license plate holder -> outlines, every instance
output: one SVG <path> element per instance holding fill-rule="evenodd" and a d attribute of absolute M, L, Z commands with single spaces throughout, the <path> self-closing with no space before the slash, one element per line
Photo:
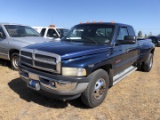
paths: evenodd
<path fill-rule="evenodd" d="M 29 80 L 27 85 L 28 87 L 38 91 L 40 90 L 40 86 L 39 77 L 38 75 L 32 73 L 28 73 Z"/>
<path fill-rule="evenodd" d="M 31 88 L 38 91 L 40 90 L 40 85 L 39 81 L 30 79 L 28 82 L 27 86 L 30 88 Z"/>
<path fill-rule="evenodd" d="M 39 80 L 39 76 L 35 74 L 31 73 L 28 73 L 29 79 L 36 80 L 40 81 Z"/>

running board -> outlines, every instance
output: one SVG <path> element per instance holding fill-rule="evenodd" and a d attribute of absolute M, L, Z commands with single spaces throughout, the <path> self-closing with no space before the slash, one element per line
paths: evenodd
<path fill-rule="evenodd" d="M 138 67 L 132 66 L 126 69 L 122 72 L 118 74 L 113 77 L 113 85 L 114 85 L 120 81 L 127 76 L 138 69 L 136 68 Z"/>

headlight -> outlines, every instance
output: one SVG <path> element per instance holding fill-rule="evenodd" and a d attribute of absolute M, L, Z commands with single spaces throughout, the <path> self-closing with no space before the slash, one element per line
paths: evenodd
<path fill-rule="evenodd" d="M 83 68 L 72 68 L 66 67 L 62 67 L 62 75 L 67 76 L 86 76 L 86 70 Z"/>

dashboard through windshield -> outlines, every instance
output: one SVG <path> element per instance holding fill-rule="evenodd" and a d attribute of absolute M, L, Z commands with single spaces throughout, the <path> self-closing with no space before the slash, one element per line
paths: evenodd
<path fill-rule="evenodd" d="M 81 24 L 79 25 L 78 25 L 72 28 L 70 32 L 64 37 L 64 41 L 65 40 L 76 42 L 87 42 L 97 44 L 109 44 L 111 42 L 114 32 L 115 25 L 114 27 L 114 25 L 96 24 Z"/>

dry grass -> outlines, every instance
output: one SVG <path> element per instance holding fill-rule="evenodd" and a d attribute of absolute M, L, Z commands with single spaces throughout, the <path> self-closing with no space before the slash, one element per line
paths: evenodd
<path fill-rule="evenodd" d="M 41 95 L 27 88 L 24 82 L 20 80 L 17 72 L 10 69 L 8 65 L 0 66 L 0 120 L 22 120 L 20 119 L 27 120 L 58 120 L 56 119 L 65 120 L 73 120 L 71 119 L 80 120 L 139 120 L 160 120 L 160 53 L 160 48 L 156 48 L 154 59 L 154 64 L 152 70 L 148 73 L 137 71 L 133 73 L 122 81 L 110 89 L 106 99 L 99 107 L 92 109 L 87 109 L 79 99 L 74 100 L 66 102 L 58 101 Z"/>

